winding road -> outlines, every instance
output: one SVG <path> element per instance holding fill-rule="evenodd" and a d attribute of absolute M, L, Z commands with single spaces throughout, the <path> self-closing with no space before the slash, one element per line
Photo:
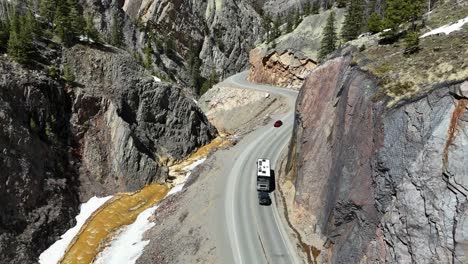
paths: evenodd
<path fill-rule="evenodd" d="M 256 188 L 256 158 L 262 158 L 271 159 L 273 171 L 279 156 L 283 149 L 287 147 L 292 134 L 295 102 L 298 93 L 292 90 L 265 85 L 259 85 L 251 83 L 246 80 L 247 72 L 243 72 L 227 79 L 223 82 L 239 87 L 264 91 L 284 96 L 287 100 L 290 107 L 287 113 L 281 117 L 284 126 L 276 128 L 271 124 L 256 129 L 252 134 L 251 140 L 234 162 L 229 176 L 225 178 L 225 191 L 221 199 L 224 204 L 224 213 L 220 220 L 225 222 L 227 230 L 224 234 L 228 236 L 230 248 L 232 252 L 232 260 L 225 261 L 240 264 L 258 264 L 267 263 L 271 264 L 282 263 L 302 263 L 297 254 L 296 247 L 290 240 L 283 222 L 280 218 L 274 195 L 270 195 L 272 202 L 272 206 L 259 206 Z"/>

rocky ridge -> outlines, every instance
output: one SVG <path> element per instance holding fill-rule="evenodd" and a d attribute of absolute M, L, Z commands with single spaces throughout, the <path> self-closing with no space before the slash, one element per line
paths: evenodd
<path fill-rule="evenodd" d="M 292 222 L 301 231 L 304 242 L 320 250 L 318 261 L 336 263 L 454 263 L 465 261 L 467 235 L 466 231 L 467 177 L 468 111 L 467 82 L 440 83 L 424 94 L 390 108 L 375 96 L 379 83 L 378 79 L 354 66 L 350 55 L 345 51 L 343 56 L 330 60 L 315 70 L 304 83 L 298 98 L 293 140 L 290 148 L 288 169 L 295 186 L 294 206 L 291 210 Z"/>
<path fill-rule="evenodd" d="M 165 180 L 168 172 L 165 167 L 193 152 L 197 147 L 207 144 L 217 135 L 216 129 L 210 124 L 193 99 L 186 97 L 180 87 L 156 81 L 153 77 L 144 72 L 131 56 L 120 50 L 112 48 L 107 52 L 78 45 L 64 53 L 64 60 L 70 64 L 77 78 L 78 88 L 73 90 L 72 119 L 76 129 L 81 132 L 79 142 L 82 158 L 81 179 L 89 184 L 82 185 L 81 195 L 85 198 L 91 189 L 93 194 L 108 194 L 118 191 L 134 191 L 151 182 Z"/>
<path fill-rule="evenodd" d="M 190 85 L 193 72 L 190 52 L 201 59 L 200 71 L 202 76 L 207 77 L 214 72 L 221 78 L 240 71 L 246 68 L 248 64 L 248 53 L 253 46 L 263 38 L 263 30 L 260 17 L 254 9 L 249 1 L 244 0 L 226 1 L 174 1 L 170 0 L 156 1 L 122 1 L 113 4 L 108 1 L 94 1 L 88 0 L 84 2 L 85 9 L 96 15 L 96 23 L 102 32 L 109 32 L 113 17 L 117 12 L 125 21 L 125 37 L 128 50 L 138 53 L 143 56 L 143 49 L 148 45 L 152 50 L 151 58 L 154 69 L 183 84 Z M 165 42 L 172 38 L 175 42 L 175 55 L 168 55 L 165 49 Z"/>
<path fill-rule="evenodd" d="M 75 82 L 69 83 L 56 77 L 52 78 L 41 72 L 27 69 L 2 56 L 0 63 L 1 79 L 0 117 L 2 121 L 0 133 L 0 148 L 4 154 L 0 159 L 0 178 L 5 184 L 0 185 L 2 192 L 0 200 L 6 209 L 0 215 L 0 255 L 3 261 L 14 263 L 36 263 L 40 253 L 55 241 L 67 229 L 72 226 L 80 203 L 95 195 L 100 196 L 137 190 L 149 183 L 164 182 L 168 175 L 168 166 L 190 154 L 199 147 L 208 143 L 217 135 L 216 129 L 210 124 L 193 99 L 185 94 L 182 88 L 172 84 L 159 82 L 139 65 L 129 53 L 109 46 L 93 45 L 76 45 L 62 51 L 62 63 L 68 67 L 75 77 Z"/>
<path fill-rule="evenodd" d="M 285 87 L 300 88 L 306 78 L 315 68 L 318 63 L 318 53 L 322 36 L 322 31 L 325 26 L 328 17 L 331 11 L 335 11 L 336 17 L 337 32 L 338 33 L 344 19 L 345 9 L 333 9 L 318 14 L 305 17 L 299 26 L 292 32 L 282 36 L 273 41 L 274 45 L 263 44 L 254 49 L 250 53 L 250 62 L 252 67 L 249 76 L 249 80 L 256 83 L 266 83 Z"/>

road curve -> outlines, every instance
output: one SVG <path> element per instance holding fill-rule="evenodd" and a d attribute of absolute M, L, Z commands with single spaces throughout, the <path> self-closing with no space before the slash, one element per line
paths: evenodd
<path fill-rule="evenodd" d="M 271 123 L 254 131 L 255 136 L 234 162 L 232 169 L 226 180 L 224 198 L 224 220 L 226 221 L 227 233 L 234 263 L 245 264 L 259 263 L 278 264 L 302 263 L 297 254 L 296 246 L 290 241 L 283 223 L 280 218 L 273 193 L 271 194 L 272 206 L 259 206 L 256 188 L 256 158 L 264 158 L 272 160 L 272 169 L 276 171 L 275 167 L 279 154 L 288 144 L 292 134 L 294 114 L 294 107 L 297 96 L 297 92 L 290 89 L 281 88 L 265 85 L 259 85 L 251 83 L 246 80 L 247 72 L 243 72 L 225 79 L 224 83 L 231 84 L 239 87 L 264 91 L 282 96 L 286 98 L 290 106 L 288 112 L 282 116 L 283 126 L 275 129 Z"/>

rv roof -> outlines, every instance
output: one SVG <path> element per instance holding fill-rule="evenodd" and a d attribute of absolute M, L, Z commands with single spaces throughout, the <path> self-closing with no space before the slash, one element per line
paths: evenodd
<path fill-rule="evenodd" d="M 257 164 L 257 176 L 271 177 L 270 176 L 270 160 L 266 159 L 258 159 Z"/>

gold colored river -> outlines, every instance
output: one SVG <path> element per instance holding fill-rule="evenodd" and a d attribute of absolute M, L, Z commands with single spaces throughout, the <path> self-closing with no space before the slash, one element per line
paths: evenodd
<path fill-rule="evenodd" d="M 71 243 L 60 263 L 63 264 L 91 264 L 97 256 L 120 228 L 126 225 L 132 224 L 140 213 L 158 203 L 167 195 L 169 189 L 166 185 L 153 184 L 145 187 L 138 192 L 132 193 L 117 194 L 92 215 L 87 222 L 81 229 L 79 233 Z M 199 159 L 207 156 L 212 149 L 227 147 L 230 143 L 228 140 L 218 137 L 209 144 L 199 149 L 184 161 L 171 167 L 170 171 L 176 175 L 180 173 L 184 174 L 183 168 L 191 164 Z"/>
<path fill-rule="evenodd" d="M 109 201 L 96 212 L 91 217 L 89 221 L 82 228 L 76 239 L 72 243 L 60 263 L 65 264 L 87 264 L 91 263 L 112 235 L 123 226 L 131 224 L 135 221 L 138 215 L 145 210 L 153 206 L 164 198 L 170 189 L 164 185 L 154 184 L 145 187 L 141 190 L 135 193 L 129 194 L 119 194 L 114 198 Z"/>

